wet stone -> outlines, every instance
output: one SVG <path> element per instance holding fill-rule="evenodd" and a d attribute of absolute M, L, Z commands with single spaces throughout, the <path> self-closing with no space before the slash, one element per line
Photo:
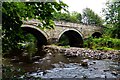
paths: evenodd
<path fill-rule="evenodd" d="M 18 65 L 26 70 L 28 67 L 31 71 L 32 68 L 34 72 L 27 74 L 28 77 L 34 76 L 32 77 L 49 78 L 120 78 L 120 67 L 119 63 L 114 62 L 115 58 L 116 59 L 120 57 L 117 55 L 115 55 L 118 51 L 114 54 L 114 51 L 106 51 L 92 50 L 81 48 L 69 48 L 65 49 L 65 48 L 51 47 L 49 47 L 45 48 L 47 53 L 44 58 L 41 59 L 41 57 L 38 61 L 34 61 L 31 68 L 29 64 L 26 67 L 21 64 Z M 67 56 L 72 56 L 70 57 L 65 57 Z M 15 67 L 16 71 L 18 70 Z M 53 54 L 55 55 L 53 58 Z M 112 57 L 111 59 L 108 57 Z M 98 59 L 100 60 L 97 60 Z"/>
<path fill-rule="evenodd" d="M 54 64 L 55 67 L 56 65 L 56 67 L 50 70 L 46 70 L 47 73 L 43 75 L 38 75 L 40 76 L 38 77 L 45 78 L 86 78 L 84 77 L 91 78 L 106 78 L 104 77 L 109 78 L 116 78 L 119 74 L 116 76 L 114 74 L 110 73 L 110 70 L 108 70 L 108 66 L 106 66 L 106 67 L 102 65 L 107 64 L 109 65 L 107 61 L 101 61 L 95 60 L 97 61 L 91 60 L 86 60 L 89 64 L 94 62 L 96 63 L 92 65 L 94 66 L 88 65 L 88 68 L 87 69 L 82 67 L 83 66 L 79 66 L 81 65 L 77 63 L 72 63 L 66 64 L 62 62 L 59 62 L 59 64 Z M 65 66 L 62 67 L 60 66 L 61 64 Z M 100 67 L 100 68 L 98 67 L 99 65 Z M 41 72 L 39 73 L 41 74 Z M 96 68 L 98 69 L 95 69 Z M 101 70 L 102 69 L 104 70 Z M 35 77 L 35 74 L 34 75 Z"/>

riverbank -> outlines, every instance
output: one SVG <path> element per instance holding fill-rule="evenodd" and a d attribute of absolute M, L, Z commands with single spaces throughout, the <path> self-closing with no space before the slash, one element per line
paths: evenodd
<path fill-rule="evenodd" d="M 85 58 L 89 58 L 101 60 L 102 59 L 108 59 L 120 61 L 120 50 L 108 50 L 110 51 L 104 50 L 93 50 L 85 48 L 77 48 L 75 47 L 65 48 L 61 46 L 49 45 L 45 46 L 43 46 L 43 49 L 45 52 L 50 54 L 56 52 L 63 53 L 65 56 L 70 57 L 75 57 L 79 56 Z"/>

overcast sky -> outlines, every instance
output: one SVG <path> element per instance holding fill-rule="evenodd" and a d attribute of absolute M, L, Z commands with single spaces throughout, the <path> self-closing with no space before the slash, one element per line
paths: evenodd
<path fill-rule="evenodd" d="M 101 14 L 102 8 L 106 7 L 105 6 L 105 2 L 108 0 L 61 0 L 69 6 L 69 8 L 68 8 L 70 12 L 75 11 L 82 13 L 82 10 L 87 7 L 92 9 L 92 10 L 100 16 L 102 17 L 102 12 Z"/>

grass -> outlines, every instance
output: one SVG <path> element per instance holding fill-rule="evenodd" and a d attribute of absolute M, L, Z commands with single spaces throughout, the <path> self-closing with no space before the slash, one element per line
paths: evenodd
<path fill-rule="evenodd" d="M 93 49 L 100 50 L 114 50 L 116 49 L 105 47 L 97 47 L 99 48 L 95 48 Z"/>
<path fill-rule="evenodd" d="M 108 37 L 103 37 L 105 38 L 90 38 L 84 42 L 84 47 L 93 49 L 102 50 L 120 50 L 120 39 L 116 39 Z"/>
<path fill-rule="evenodd" d="M 70 48 L 70 45 L 63 45 L 65 46 L 61 46 L 59 47 L 66 48 Z M 52 44 L 52 46 L 58 46 L 58 44 Z"/>
<path fill-rule="evenodd" d="M 61 46 L 64 48 L 70 48 L 70 45 L 64 45 L 66 46 Z"/>

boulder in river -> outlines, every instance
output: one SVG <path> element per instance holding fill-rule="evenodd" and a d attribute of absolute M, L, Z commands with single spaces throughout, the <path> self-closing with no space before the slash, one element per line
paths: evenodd
<path fill-rule="evenodd" d="M 88 67 L 88 59 L 86 59 L 81 62 L 81 66 L 86 67 Z"/>

